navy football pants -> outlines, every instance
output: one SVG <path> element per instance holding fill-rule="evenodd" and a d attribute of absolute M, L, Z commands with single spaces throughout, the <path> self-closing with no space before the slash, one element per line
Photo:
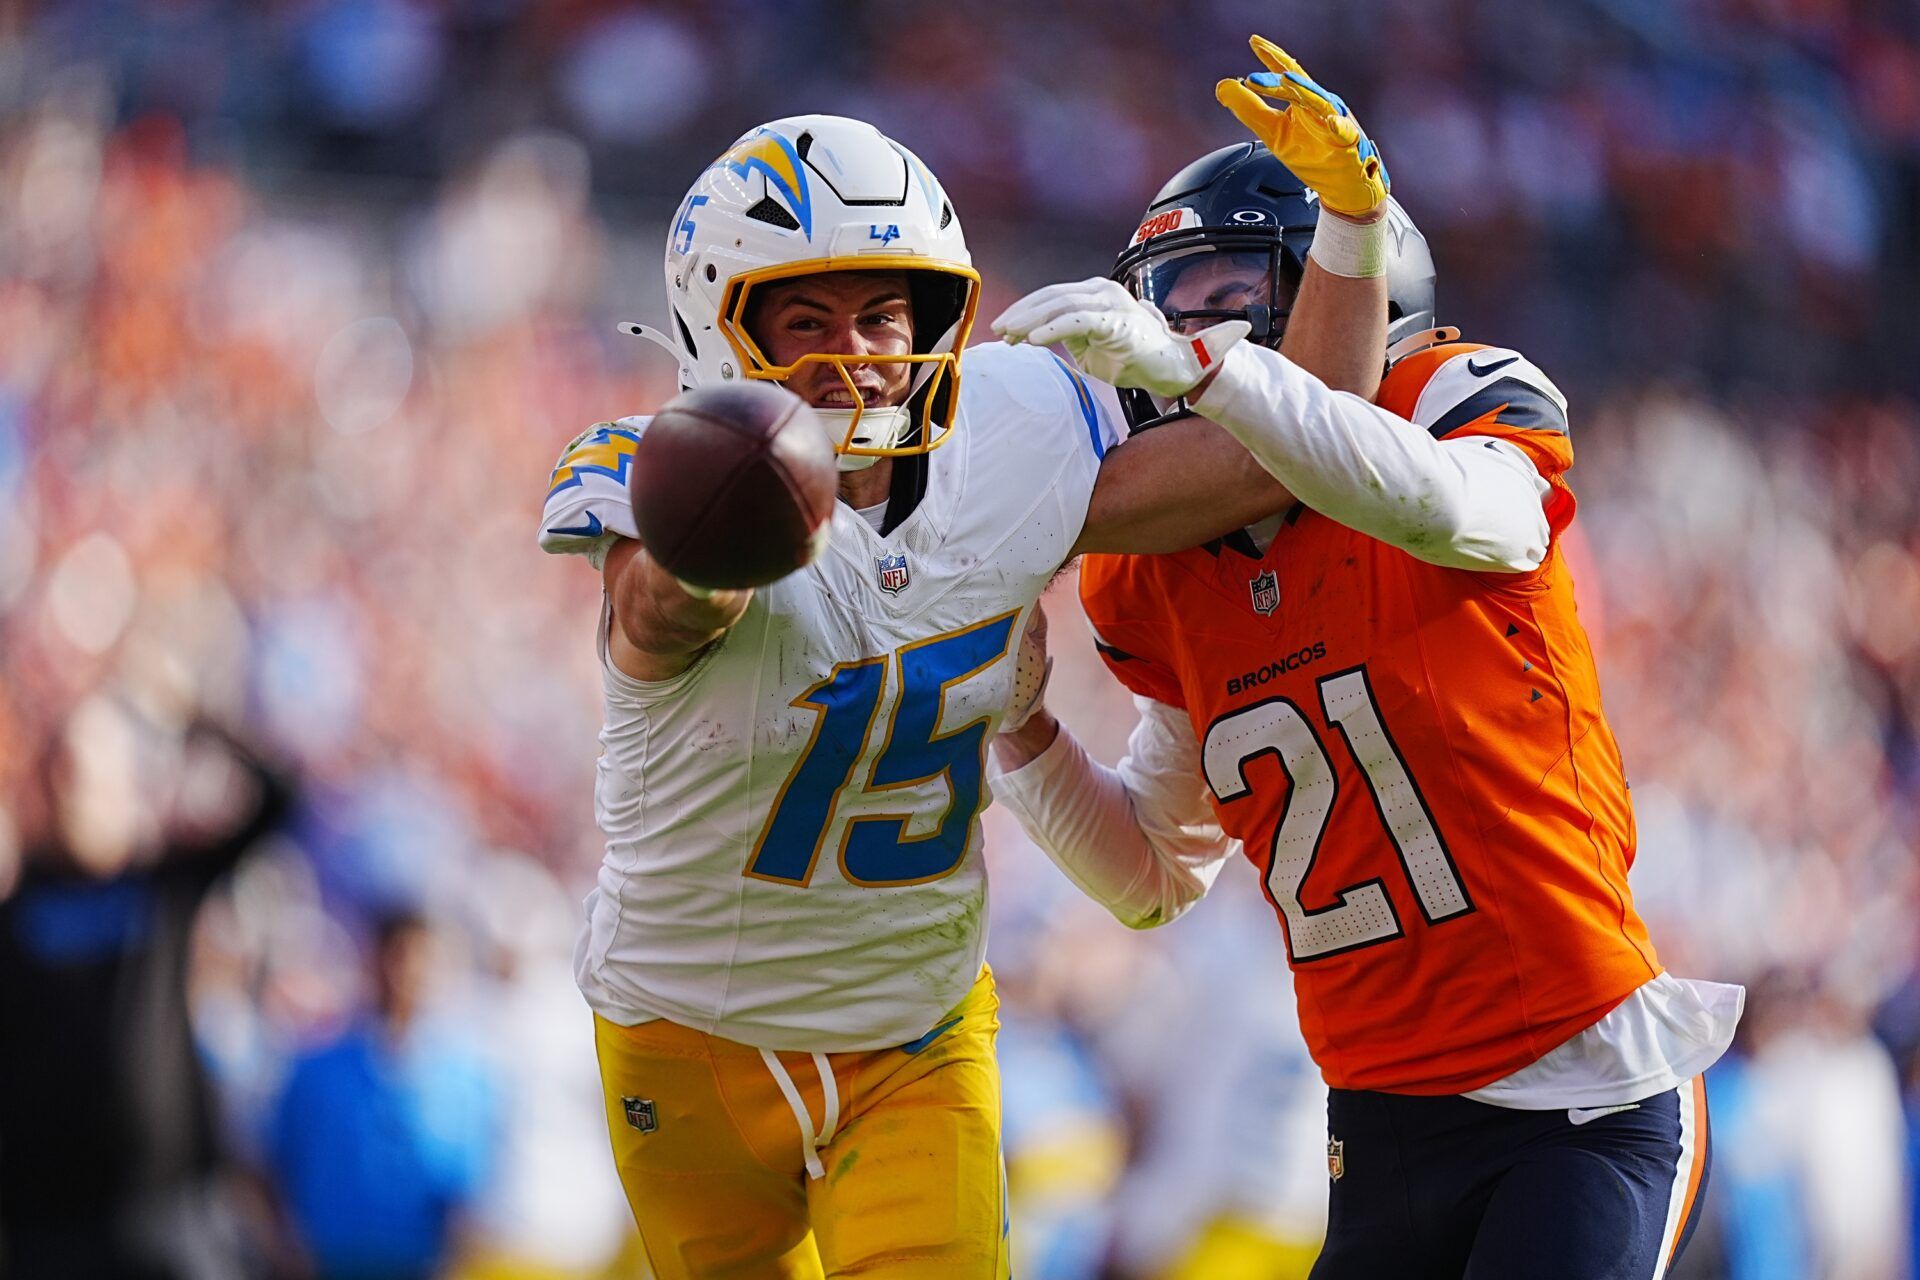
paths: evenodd
<path fill-rule="evenodd" d="M 1329 1100 L 1330 1223 L 1327 1241 L 1310 1280 L 1659 1280 L 1685 1245 L 1704 1195 L 1709 1161 L 1704 1091 L 1697 1080 L 1614 1113 L 1516 1111 L 1453 1096 L 1421 1097 L 1334 1089 Z"/>

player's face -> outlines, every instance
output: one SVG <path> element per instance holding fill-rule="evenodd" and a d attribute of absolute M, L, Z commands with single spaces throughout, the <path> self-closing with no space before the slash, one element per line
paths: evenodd
<path fill-rule="evenodd" d="M 1211 251 L 1193 255 L 1154 301 L 1166 312 L 1240 310 L 1269 302 L 1270 260 L 1268 254 Z M 1177 332 L 1195 332 L 1219 322 L 1214 318 L 1197 318 L 1172 321 Z M 1280 304 L 1287 305 L 1289 300 L 1283 297 Z M 1163 278 L 1166 268 L 1158 269 Z"/>
<path fill-rule="evenodd" d="M 764 285 L 754 297 L 747 328 L 770 363 L 785 366 L 814 353 L 859 356 L 894 356 L 912 354 L 914 331 L 906 277 L 899 273 L 846 271 L 815 274 Z M 899 405 L 908 396 L 913 365 L 905 362 L 847 365 L 847 370 L 867 408 Z M 816 408 L 854 408 L 853 398 L 835 366 L 819 361 L 801 366 L 784 385 Z"/>

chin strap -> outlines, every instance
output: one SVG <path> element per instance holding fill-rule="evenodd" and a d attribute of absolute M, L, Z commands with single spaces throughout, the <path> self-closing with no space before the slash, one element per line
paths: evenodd
<path fill-rule="evenodd" d="M 863 409 L 860 421 L 865 430 L 861 439 L 868 444 L 884 448 L 896 447 L 911 429 L 911 413 L 906 405 Z M 815 412 L 835 441 L 845 441 L 853 428 L 855 411 L 851 409 L 834 409 L 816 408 Z M 845 472 L 868 469 L 878 461 L 879 455 L 841 453 L 838 458 L 838 471 Z"/>
<path fill-rule="evenodd" d="M 682 387 L 694 386 L 693 370 L 684 354 L 668 335 L 659 330 L 637 322 L 619 321 L 615 327 L 623 334 L 644 339 L 662 348 L 674 358 Z"/>

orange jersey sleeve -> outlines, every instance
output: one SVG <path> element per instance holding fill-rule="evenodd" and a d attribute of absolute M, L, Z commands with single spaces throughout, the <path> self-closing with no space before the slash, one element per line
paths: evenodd
<path fill-rule="evenodd" d="M 1507 441 L 1525 453 L 1552 488 L 1545 505 L 1550 531 L 1557 536 L 1573 519 L 1576 503 L 1563 475 L 1574 462 L 1565 396 L 1540 369 L 1515 350 L 1462 342 L 1447 342 L 1423 349 L 1394 364 L 1383 381 L 1376 403 L 1442 439 L 1480 435 Z"/>
<path fill-rule="evenodd" d="M 1091 555 L 1083 557 L 1080 572 L 1081 597 L 1098 653 L 1117 680 L 1132 693 L 1184 709 L 1186 699 L 1171 659 L 1152 557 Z"/>

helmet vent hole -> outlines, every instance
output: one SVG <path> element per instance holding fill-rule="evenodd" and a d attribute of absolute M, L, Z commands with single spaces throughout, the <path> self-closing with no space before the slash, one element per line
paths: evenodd
<path fill-rule="evenodd" d="M 796 149 L 798 156 L 803 160 L 807 160 L 814 138 L 810 131 L 802 133 L 796 141 Z"/>
<path fill-rule="evenodd" d="M 763 198 L 745 212 L 746 217 L 765 222 L 786 230 L 798 230 L 800 225 L 797 219 L 770 196 Z"/>
<path fill-rule="evenodd" d="M 675 307 L 674 317 L 687 352 L 696 359 L 698 359 L 697 347 L 695 343 L 691 332 L 683 315 Z"/>
<path fill-rule="evenodd" d="M 944 230 L 953 222 L 953 211 L 950 202 L 943 202 L 943 206 L 939 226 L 939 230 Z"/>

